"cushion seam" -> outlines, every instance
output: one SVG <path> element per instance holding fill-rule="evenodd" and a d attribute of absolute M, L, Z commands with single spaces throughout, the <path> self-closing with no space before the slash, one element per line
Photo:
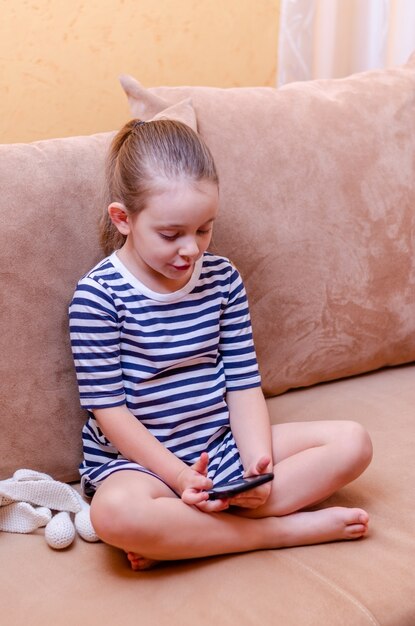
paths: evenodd
<path fill-rule="evenodd" d="M 373 626 L 381 626 L 379 621 L 374 616 L 369 609 L 350 593 L 346 591 L 317 571 L 313 568 L 305 564 L 297 558 L 292 555 L 284 554 L 286 558 L 295 562 L 328 586 L 330 587 L 350 602 L 362 612 L 369 620 Z"/>

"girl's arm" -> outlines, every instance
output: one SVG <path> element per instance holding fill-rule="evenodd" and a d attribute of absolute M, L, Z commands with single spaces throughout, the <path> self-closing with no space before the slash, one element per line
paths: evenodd
<path fill-rule="evenodd" d="M 187 466 L 159 442 L 134 416 L 125 405 L 115 407 L 92 410 L 102 432 L 115 448 L 126 458 L 142 465 L 162 478 L 176 492 L 181 493 L 178 481 L 178 476 Z M 206 488 L 201 485 L 201 489 Z"/>
<path fill-rule="evenodd" d="M 188 505 L 197 505 L 205 511 L 219 511 L 228 506 L 223 501 L 207 502 L 207 495 L 204 490 L 212 488 L 212 481 L 206 477 L 208 460 L 208 455 L 204 452 L 199 460 L 191 468 L 179 459 L 152 435 L 143 424 L 141 424 L 129 410 L 125 404 L 120 406 L 93 410 L 94 415 L 103 434 L 124 457 L 142 465 L 162 478 Z"/>
<path fill-rule="evenodd" d="M 219 348 L 224 366 L 227 390 L 226 399 L 230 414 L 230 424 L 246 473 L 256 474 L 272 470 L 272 457 L 271 428 L 267 409 L 260 385 L 260 379 L 254 345 L 247 295 L 240 275 L 237 269 L 230 265 L 230 272 L 227 296 L 220 319 L 220 337 Z"/>
<path fill-rule="evenodd" d="M 227 395 L 227 402 L 230 414 L 231 429 L 238 448 L 246 475 L 255 475 L 273 471 L 272 441 L 270 420 L 264 397 L 260 387 L 248 388 L 248 389 L 229 391 Z M 242 506 L 256 507 L 265 502 L 271 492 L 271 482 L 255 489 L 241 494 L 232 500 L 231 504 Z"/>

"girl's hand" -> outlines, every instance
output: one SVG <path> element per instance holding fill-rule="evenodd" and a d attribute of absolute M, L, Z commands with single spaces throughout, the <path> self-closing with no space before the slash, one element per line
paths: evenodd
<path fill-rule="evenodd" d="M 265 503 L 268 499 L 270 495 L 272 487 L 272 482 L 268 482 L 255 488 L 237 495 L 232 498 L 229 502 L 230 505 L 239 507 L 252 509 L 257 508 Z M 271 471 L 270 469 L 271 459 L 266 456 L 260 458 L 257 462 L 250 466 L 243 476 L 254 476 L 263 474 Z"/>
<path fill-rule="evenodd" d="M 206 490 L 211 489 L 213 485 L 212 481 L 207 476 L 207 471 L 209 459 L 208 455 L 205 451 L 193 466 L 185 468 L 178 476 L 178 483 L 181 493 L 181 498 L 187 505 L 194 505 L 204 512 L 217 512 L 228 508 L 229 504 L 229 500 L 223 500 L 209 501 Z"/>

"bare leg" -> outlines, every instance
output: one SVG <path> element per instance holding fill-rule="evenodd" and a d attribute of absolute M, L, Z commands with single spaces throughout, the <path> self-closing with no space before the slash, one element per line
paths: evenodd
<path fill-rule="evenodd" d="M 358 423 L 350 421 L 317 421 L 312 422 L 280 424 L 272 427 L 275 478 L 273 482 L 271 495 L 264 506 L 251 510 L 238 510 L 242 515 L 259 518 L 269 516 L 278 516 L 290 514 L 325 500 L 336 491 L 358 477 L 368 465 L 372 457 L 372 446 L 368 434 Z"/>
<path fill-rule="evenodd" d="M 120 471 L 107 478 L 95 495 L 91 507 L 91 517 L 95 530 L 102 540 L 136 556 L 129 557 L 132 562 L 141 558 L 148 560 L 175 560 L 290 546 L 358 538 L 367 533 L 368 515 L 362 509 L 344 509 L 340 507 L 321 511 L 296 513 L 279 517 L 270 517 L 262 519 L 247 519 L 231 513 L 206 513 L 185 504 L 158 480 L 148 475 L 132 471 Z"/>

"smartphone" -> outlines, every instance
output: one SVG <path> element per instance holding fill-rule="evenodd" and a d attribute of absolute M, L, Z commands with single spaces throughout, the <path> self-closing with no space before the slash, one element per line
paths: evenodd
<path fill-rule="evenodd" d="M 267 482 L 271 481 L 274 477 L 274 473 L 267 473 L 256 476 L 252 476 L 234 480 L 217 486 L 207 492 L 209 495 L 209 500 L 224 499 L 233 497 L 235 495 L 254 488 Z"/>

